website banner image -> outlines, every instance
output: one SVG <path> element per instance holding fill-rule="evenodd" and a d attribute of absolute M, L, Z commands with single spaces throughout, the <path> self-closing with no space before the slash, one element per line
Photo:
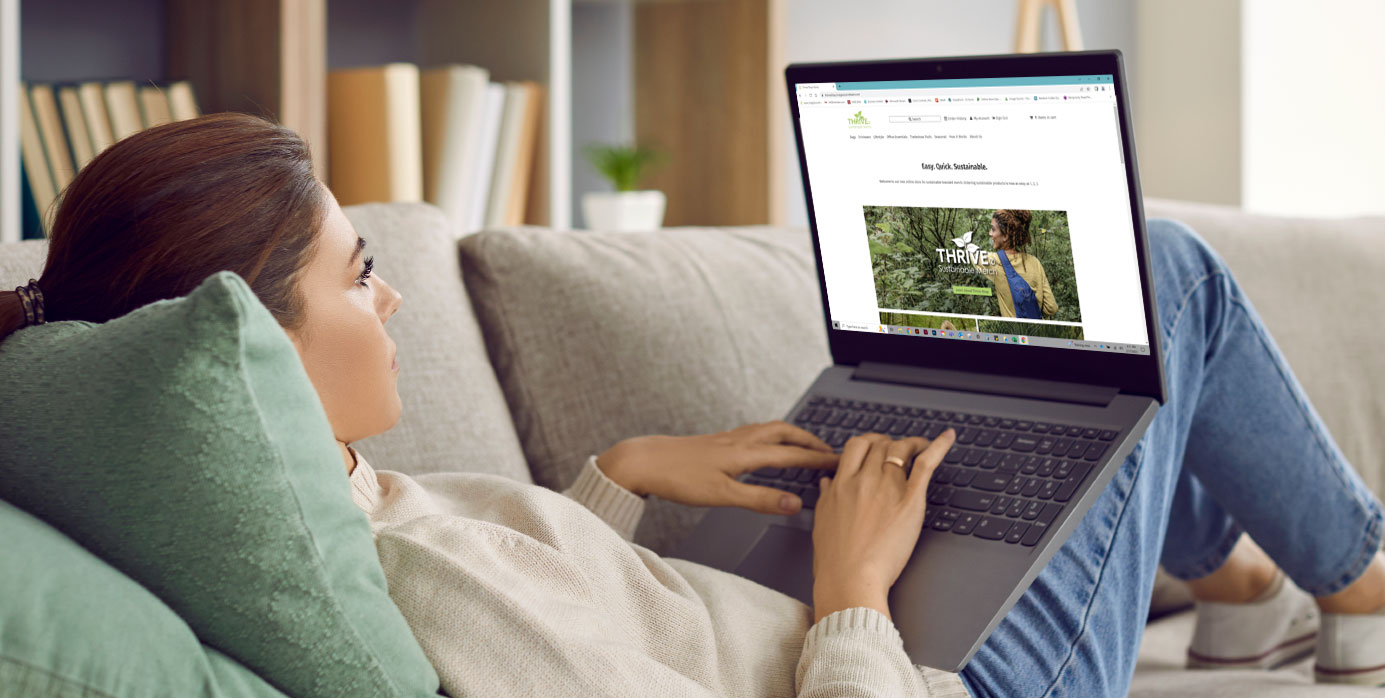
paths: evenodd
<path fill-rule="evenodd" d="M 866 243 L 870 251 L 877 305 L 882 309 L 934 312 L 990 317 L 1080 323 L 1081 316 L 1066 212 L 1011 209 L 984 209 L 866 205 L 864 209 Z M 1058 336 L 1071 337 L 1071 330 L 1058 330 Z M 1055 336 L 1051 331 L 1031 333 L 1037 336 Z"/>

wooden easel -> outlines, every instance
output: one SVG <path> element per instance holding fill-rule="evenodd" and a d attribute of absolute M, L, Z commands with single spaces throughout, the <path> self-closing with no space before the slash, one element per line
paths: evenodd
<path fill-rule="evenodd" d="M 1075 51 L 1082 50 L 1082 44 L 1075 0 L 1018 0 L 1018 23 L 1014 49 L 1016 53 L 1036 53 L 1040 47 L 1041 14 L 1045 6 L 1052 6 L 1057 16 L 1062 40 L 1062 48 L 1066 51 Z"/>

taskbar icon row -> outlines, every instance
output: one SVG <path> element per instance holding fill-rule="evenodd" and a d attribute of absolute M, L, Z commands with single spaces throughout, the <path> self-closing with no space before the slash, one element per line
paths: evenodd
<path fill-rule="evenodd" d="M 882 333 L 901 335 L 926 336 L 954 339 L 1006 343 L 1027 345 L 1031 342 L 1028 336 L 1011 334 L 989 333 L 945 327 L 937 328 L 927 328 L 911 326 L 885 325 L 867 325 L 838 321 L 833 321 L 833 329 L 847 329 L 863 331 L 874 331 Z"/>
<path fill-rule="evenodd" d="M 1119 353 L 1149 355 L 1150 349 L 1148 345 L 1053 337 L 981 332 L 973 330 L 959 330 L 954 327 L 926 328 L 921 327 L 877 324 L 867 324 L 845 321 L 833 321 L 832 325 L 834 329 L 850 330 L 912 336 L 924 336 L 995 343 L 1091 350 Z"/>
<path fill-rule="evenodd" d="M 925 328 L 906 326 L 883 325 L 881 331 L 891 334 L 896 334 L 939 337 L 943 338 L 1016 344 L 1029 344 L 1029 337 L 1022 335 L 991 333 L 943 328 Z"/>

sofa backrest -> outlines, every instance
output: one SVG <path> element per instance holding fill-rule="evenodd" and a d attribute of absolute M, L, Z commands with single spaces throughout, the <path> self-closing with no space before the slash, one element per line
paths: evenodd
<path fill-rule="evenodd" d="M 0 244 L 0 290 L 11 291 L 17 286 L 26 284 L 30 278 L 39 278 L 44 266 L 48 247 L 47 240 L 26 240 Z"/>
<path fill-rule="evenodd" d="M 441 210 L 424 204 L 367 204 L 343 209 L 359 235 L 368 241 L 367 254 L 375 255 L 375 269 L 404 296 L 402 306 L 386 325 L 398 348 L 399 386 L 403 408 L 398 424 L 388 432 L 353 444 L 374 467 L 416 474 L 455 470 L 496 473 L 524 482 L 533 482 L 461 278 L 455 244 Z M 47 254 L 47 240 L 30 240 L 0 244 L 0 289 L 10 290 L 41 274 Z"/>
<path fill-rule="evenodd" d="M 566 486 L 587 454 L 600 452 L 622 438 L 654 433 L 705 433 L 780 417 L 828 360 L 810 238 L 806 230 L 759 227 L 713 229 L 675 228 L 652 234 L 561 232 L 529 228 L 484 232 L 461 240 L 462 271 L 437 210 L 419 203 L 348 207 L 345 212 L 377 256 L 377 268 L 406 298 L 388 329 L 399 346 L 404 414 L 394 431 L 360 442 L 362 454 L 379 467 L 418 473 L 439 470 L 494 472 L 555 488 Z M 1378 495 L 1385 492 L 1385 365 L 1377 356 L 1385 331 L 1372 318 L 1374 280 L 1385 273 L 1385 218 L 1299 219 L 1250 215 L 1233 207 L 1146 199 L 1146 216 L 1179 218 L 1197 230 L 1226 258 L 1342 449 Z M 635 541 L 666 553 L 703 511 L 654 501 Z M 45 241 L 0 244 L 0 288 L 14 288 L 42 270 Z"/>

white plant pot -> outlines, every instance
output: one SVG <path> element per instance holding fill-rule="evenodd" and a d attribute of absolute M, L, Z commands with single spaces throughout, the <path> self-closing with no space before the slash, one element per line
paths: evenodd
<path fill-rule="evenodd" d="M 582 208 L 587 228 L 591 230 L 622 232 L 638 232 L 658 230 L 661 226 L 666 204 L 665 193 L 657 190 L 618 192 L 589 192 L 582 195 Z"/>

